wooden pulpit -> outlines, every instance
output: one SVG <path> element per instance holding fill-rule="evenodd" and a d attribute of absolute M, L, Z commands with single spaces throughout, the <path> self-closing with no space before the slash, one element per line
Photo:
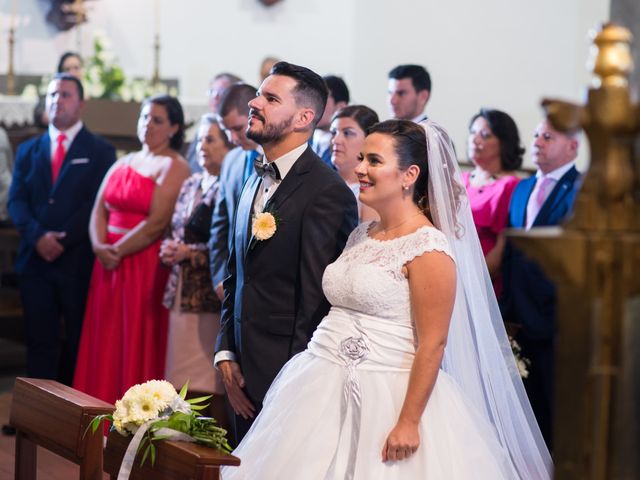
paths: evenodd
<path fill-rule="evenodd" d="M 79 465 L 81 480 L 102 480 L 103 437 L 101 428 L 93 434 L 87 427 L 96 415 L 112 413 L 115 406 L 52 380 L 35 379 L 18 377 L 15 384 L 10 415 L 10 424 L 16 428 L 15 479 L 32 480 L 36 479 L 37 445 L 45 448 Z"/>

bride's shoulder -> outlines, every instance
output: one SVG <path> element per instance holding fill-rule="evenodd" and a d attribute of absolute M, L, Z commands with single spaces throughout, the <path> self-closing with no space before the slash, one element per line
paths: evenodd
<path fill-rule="evenodd" d="M 444 253 L 453 259 L 452 250 L 446 235 L 435 227 L 430 225 L 424 225 L 412 233 L 404 237 L 404 240 L 399 248 L 403 252 L 405 257 L 409 260 L 428 252 L 436 251 Z"/>

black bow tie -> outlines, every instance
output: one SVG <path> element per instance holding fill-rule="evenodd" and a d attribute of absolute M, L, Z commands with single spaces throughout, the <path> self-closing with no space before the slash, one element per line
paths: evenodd
<path fill-rule="evenodd" d="M 266 176 L 270 176 L 273 180 L 280 180 L 281 178 L 280 173 L 277 167 L 274 163 L 263 163 L 262 157 L 259 157 L 254 160 L 254 167 L 258 175 L 263 178 Z"/>

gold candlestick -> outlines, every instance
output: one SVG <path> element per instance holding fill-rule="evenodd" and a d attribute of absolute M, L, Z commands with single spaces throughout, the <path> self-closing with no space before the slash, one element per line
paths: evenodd
<path fill-rule="evenodd" d="M 14 58 L 15 32 L 17 21 L 17 0 L 12 0 L 11 5 L 11 16 L 8 41 L 8 63 L 7 76 L 6 93 L 9 95 L 15 95 L 15 91 Z"/>
<path fill-rule="evenodd" d="M 14 55 L 15 33 L 15 29 L 13 25 L 9 28 L 9 42 L 8 61 L 7 80 L 7 84 L 6 93 L 9 95 L 15 95 L 16 91 L 14 69 Z"/>
<path fill-rule="evenodd" d="M 74 8 L 76 13 L 76 36 L 77 52 L 81 54 L 82 50 L 81 29 L 81 24 L 83 20 L 84 14 L 84 7 L 82 4 L 82 0 L 75 0 L 74 4 Z"/>
<path fill-rule="evenodd" d="M 154 65 L 152 79 L 152 85 L 157 86 L 160 81 L 159 65 L 160 61 L 160 5 L 159 0 L 154 0 L 154 20 L 155 24 L 154 43 L 153 47 L 154 51 Z"/>
<path fill-rule="evenodd" d="M 152 82 L 154 86 L 158 85 L 160 81 L 159 65 L 160 51 L 160 45 L 159 34 L 156 34 L 154 44 L 154 68 L 153 73 Z"/>

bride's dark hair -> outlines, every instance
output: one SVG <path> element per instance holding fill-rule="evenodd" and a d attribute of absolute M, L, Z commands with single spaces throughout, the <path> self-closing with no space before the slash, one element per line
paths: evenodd
<path fill-rule="evenodd" d="M 395 152 L 398 158 L 399 168 L 404 171 L 414 164 L 419 167 L 420 172 L 414 185 L 413 200 L 415 204 L 429 216 L 428 207 L 428 181 L 429 177 L 428 168 L 428 151 L 424 128 L 414 122 L 405 120 L 388 120 L 375 124 L 367 129 L 367 135 L 375 133 L 379 133 L 391 136 L 393 139 Z"/>

